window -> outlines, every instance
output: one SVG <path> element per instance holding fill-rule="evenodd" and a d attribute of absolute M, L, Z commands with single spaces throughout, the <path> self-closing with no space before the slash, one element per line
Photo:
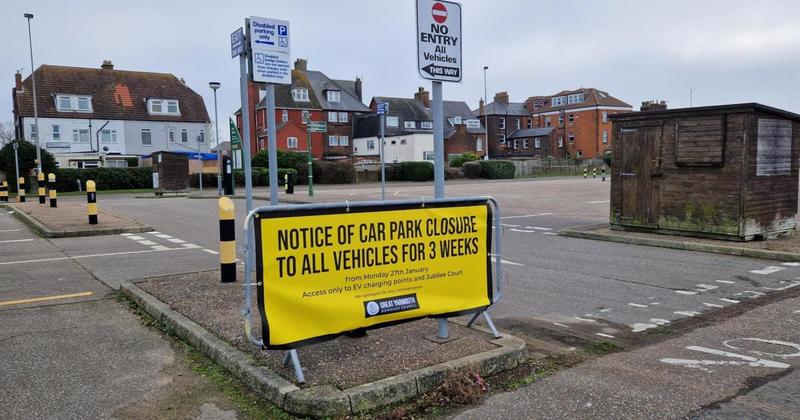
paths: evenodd
<path fill-rule="evenodd" d="M 416 127 L 416 122 L 414 121 L 404 121 L 404 128 L 409 129 L 415 129 Z"/>
<path fill-rule="evenodd" d="M 287 140 L 287 148 L 292 149 L 297 149 L 298 145 L 298 139 L 295 137 L 288 137 Z"/>
<path fill-rule="evenodd" d="M 555 107 L 564 105 L 565 103 L 565 97 L 553 97 L 551 101 L 551 107 Z"/>
<path fill-rule="evenodd" d="M 114 160 L 108 160 L 104 163 L 106 167 L 111 167 L 124 168 L 128 167 L 127 162 L 126 160 L 116 159 Z"/>
<path fill-rule="evenodd" d="M 288 122 L 288 110 L 282 110 L 281 121 L 284 122 Z"/>
<path fill-rule="evenodd" d="M 462 117 L 460 116 L 456 116 L 448 119 L 448 120 L 452 127 L 453 126 L 462 124 Z"/>
<path fill-rule="evenodd" d="M 370 150 L 374 150 L 375 148 L 375 140 L 370 139 L 368 140 L 367 141 L 367 149 Z"/>
<path fill-rule="evenodd" d="M 399 118 L 396 116 L 385 116 L 386 124 L 389 127 L 398 127 L 399 125 Z"/>
<path fill-rule="evenodd" d="M 349 136 L 339 136 L 339 140 L 338 145 L 341 146 L 349 146 Z"/>
<path fill-rule="evenodd" d="M 558 146 L 559 148 L 563 148 L 564 146 L 563 137 L 559 137 L 558 140 Z"/>
<path fill-rule="evenodd" d="M 200 129 L 199 134 L 198 142 L 203 143 L 205 142 L 205 134 L 203 129 Z"/>
<path fill-rule="evenodd" d="M 403 145 L 407 144 L 407 140 L 405 139 L 401 139 L 400 142 L 401 145 Z"/>
<path fill-rule="evenodd" d="M 519 118 L 518 117 L 515 121 L 515 125 L 517 130 L 519 130 L 521 126 L 521 123 Z"/>
<path fill-rule="evenodd" d="M 396 145 L 396 140 L 391 140 L 390 144 L 392 145 Z"/>
<path fill-rule="evenodd" d="M 534 148 L 538 149 L 541 148 L 541 139 L 539 138 L 535 138 L 534 141 Z"/>
<path fill-rule="evenodd" d="M 563 125 L 564 121 L 564 117 L 563 115 L 559 115 L 558 119 L 558 123 L 559 125 Z"/>
<path fill-rule="evenodd" d="M 168 137 L 169 143 L 173 143 L 175 142 L 174 129 L 175 128 L 169 128 L 168 131 Z"/>
<path fill-rule="evenodd" d="M 525 138 L 527 139 L 523 139 L 523 148 L 525 149 L 529 149 L 529 145 L 530 143 L 529 139 Z"/>
<path fill-rule="evenodd" d="M 570 144 L 574 143 L 575 139 L 575 135 L 574 133 L 570 133 L 569 136 L 569 142 Z"/>
<path fill-rule="evenodd" d="M 477 138 L 476 143 L 476 151 L 482 151 L 483 149 L 483 142 L 482 138 Z"/>
<path fill-rule="evenodd" d="M 530 129 L 532 128 L 532 120 L 533 119 L 529 118 L 527 120 L 527 128 Z"/>
<path fill-rule="evenodd" d="M 188 133 L 187 129 L 181 129 L 181 142 L 184 143 L 188 143 Z"/>
<path fill-rule="evenodd" d="M 433 127 L 433 122 L 431 121 L 422 121 L 421 124 L 422 129 L 432 129 Z"/>
<path fill-rule="evenodd" d="M 550 117 L 545 117 L 544 120 L 544 126 L 546 127 L 550 127 Z"/>
<path fill-rule="evenodd" d="M 296 88 L 291 90 L 292 96 L 294 101 L 301 102 L 308 102 L 310 101 L 308 91 L 308 89 L 304 88 Z"/>
<path fill-rule="evenodd" d="M 336 112 L 328 112 L 328 122 L 338 122 L 338 113 Z"/>
<path fill-rule="evenodd" d="M 607 123 L 608 121 L 608 113 L 607 111 L 603 111 L 602 114 L 602 121 L 603 123 Z"/>
<path fill-rule="evenodd" d="M 73 129 L 73 142 L 85 143 L 89 143 L 90 139 L 89 129 Z"/>
<path fill-rule="evenodd" d="M 506 142 L 506 135 L 504 134 L 500 134 L 500 142 L 501 144 L 505 144 Z"/>
<path fill-rule="evenodd" d="M 340 112 L 338 118 L 339 118 L 339 122 L 348 122 L 348 116 L 347 112 Z"/>
<path fill-rule="evenodd" d="M 579 103 L 583 101 L 584 97 L 583 93 L 578 93 L 576 94 L 572 94 L 567 96 L 567 103 L 570 104 Z"/>
<path fill-rule="evenodd" d="M 434 152 L 432 151 L 423 151 L 423 160 L 429 161 L 433 161 L 434 159 Z"/>
<path fill-rule="evenodd" d="M 148 107 L 148 111 L 150 114 L 171 115 L 179 115 L 179 108 L 177 100 L 153 99 L 148 99 L 147 102 Z"/>
<path fill-rule="evenodd" d="M 602 136 L 602 143 L 606 144 L 607 142 L 608 144 L 608 133 L 606 129 L 603 129 Z"/>
<path fill-rule="evenodd" d="M 59 140 L 61 139 L 60 134 L 60 126 L 58 125 L 52 125 L 52 136 L 53 140 Z"/>
<path fill-rule="evenodd" d="M 513 141 L 513 149 L 515 149 L 515 150 L 519 148 L 519 140 L 515 139 Z"/>
<path fill-rule="evenodd" d="M 338 145 L 338 141 L 337 136 L 333 135 L 329 136 L 328 137 L 328 145 L 331 146 L 336 146 Z"/>
<path fill-rule="evenodd" d="M 38 133 L 36 129 L 36 125 L 35 124 L 31 124 L 30 127 L 30 135 L 31 139 L 35 139 L 38 138 Z"/>
<path fill-rule="evenodd" d="M 58 111 L 92 112 L 91 96 L 62 95 L 57 95 L 56 102 Z"/>
<path fill-rule="evenodd" d="M 308 122 L 311 118 L 311 114 L 310 111 L 306 110 L 303 110 L 301 114 L 303 124 L 307 124 L 307 120 Z"/>
<path fill-rule="evenodd" d="M 574 114 L 569 114 L 568 121 L 570 122 L 574 122 Z"/>
<path fill-rule="evenodd" d="M 100 141 L 103 143 L 116 143 L 117 141 L 117 135 L 116 130 L 105 129 L 100 131 Z"/>
<path fill-rule="evenodd" d="M 142 129 L 141 132 L 141 145 L 144 146 L 151 146 L 152 144 L 151 130 L 149 129 Z"/>
<path fill-rule="evenodd" d="M 327 93 L 327 101 L 332 102 L 340 102 L 340 93 L 342 92 L 335 90 L 328 90 Z"/>
<path fill-rule="evenodd" d="M 499 128 L 501 129 L 505 129 L 505 119 L 504 117 L 500 117 L 499 122 Z"/>

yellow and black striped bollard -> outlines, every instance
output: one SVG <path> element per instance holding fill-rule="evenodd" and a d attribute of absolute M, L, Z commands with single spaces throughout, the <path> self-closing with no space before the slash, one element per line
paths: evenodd
<path fill-rule="evenodd" d="M 584 179 L 588 178 L 587 177 L 588 172 L 588 168 L 585 168 L 584 171 Z"/>
<path fill-rule="evenodd" d="M 8 202 L 8 186 L 7 181 L 2 181 L 2 183 L 0 186 L 0 202 Z"/>
<path fill-rule="evenodd" d="M 288 193 L 289 189 L 289 177 L 288 173 L 284 175 L 285 193 Z"/>
<path fill-rule="evenodd" d="M 218 199 L 219 213 L 220 250 L 221 282 L 236 282 L 236 253 L 235 230 L 235 207 L 233 201 L 227 197 L 223 197 Z"/>
<path fill-rule="evenodd" d="M 38 189 L 37 193 L 39 200 L 39 204 L 45 204 L 45 174 L 42 172 L 38 172 L 37 177 L 37 183 Z"/>
<path fill-rule="evenodd" d="M 57 198 L 56 181 L 56 177 L 54 173 L 50 173 L 48 176 L 49 198 L 50 208 L 57 208 Z"/>
<path fill-rule="evenodd" d="M 602 181 L 604 182 L 606 179 L 606 174 L 605 167 L 603 167 L 602 170 Z"/>
<path fill-rule="evenodd" d="M 89 224 L 94 225 L 98 223 L 97 209 L 96 198 L 96 186 L 95 181 L 89 180 L 86 182 L 87 200 L 87 208 L 88 214 Z"/>
<path fill-rule="evenodd" d="M 593 178 L 596 178 L 597 176 L 597 171 L 596 167 L 594 168 L 593 169 Z"/>
<path fill-rule="evenodd" d="M 25 178 L 21 176 L 18 180 L 18 202 L 26 202 Z"/>

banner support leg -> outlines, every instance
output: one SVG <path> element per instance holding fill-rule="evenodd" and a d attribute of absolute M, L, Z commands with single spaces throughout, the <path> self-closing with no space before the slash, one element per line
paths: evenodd
<path fill-rule="evenodd" d="M 297 352 L 295 349 L 287 351 L 287 355 L 291 360 L 292 364 L 294 368 L 295 375 L 297 382 L 301 384 L 305 382 L 304 376 Z"/>
<path fill-rule="evenodd" d="M 441 339 L 447 339 L 449 336 L 448 326 L 448 322 L 446 318 L 441 318 L 439 319 L 438 320 L 438 338 Z"/>
<path fill-rule="evenodd" d="M 482 313 L 485 320 L 492 333 L 494 338 L 500 338 L 501 336 L 495 326 L 488 312 L 489 311 L 483 311 Z"/>
<path fill-rule="evenodd" d="M 474 323 L 481 314 L 481 312 L 479 312 L 474 314 L 473 314 L 467 324 L 467 328 L 471 328 Z"/>

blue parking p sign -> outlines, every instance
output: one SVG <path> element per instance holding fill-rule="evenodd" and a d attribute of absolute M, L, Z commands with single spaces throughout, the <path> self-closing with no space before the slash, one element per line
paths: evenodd
<path fill-rule="evenodd" d="M 377 114 L 381 115 L 384 114 L 388 113 L 389 109 L 389 104 L 384 102 L 378 102 L 377 105 Z"/>

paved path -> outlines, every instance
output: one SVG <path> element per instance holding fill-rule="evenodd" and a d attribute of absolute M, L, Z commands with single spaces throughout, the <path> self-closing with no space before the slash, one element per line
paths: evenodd
<path fill-rule="evenodd" d="M 628 419 L 643 418 L 683 418 L 690 415 L 699 418 L 769 418 L 796 419 L 800 413 L 800 373 L 796 369 L 800 364 L 800 298 L 794 298 L 757 308 L 716 325 L 696 330 L 683 336 L 633 351 L 609 355 L 564 371 L 518 390 L 493 396 L 480 407 L 462 412 L 456 419 L 563 418 L 575 419 L 604 418 Z"/>

